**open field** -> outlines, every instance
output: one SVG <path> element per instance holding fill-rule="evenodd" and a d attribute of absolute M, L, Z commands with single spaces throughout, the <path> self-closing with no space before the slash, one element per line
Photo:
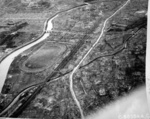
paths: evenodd
<path fill-rule="evenodd" d="M 22 65 L 21 69 L 26 72 L 36 72 L 41 71 L 48 67 L 51 67 L 60 55 L 66 51 L 66 46 L 61 44 L 55 44 L 48 42 L 37 51 L 32 54 Z"/>

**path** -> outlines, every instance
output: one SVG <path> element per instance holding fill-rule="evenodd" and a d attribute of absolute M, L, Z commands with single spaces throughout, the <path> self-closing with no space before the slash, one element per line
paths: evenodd
<path fill-rule="evenodd" d="M 99 42 L 103 35 L 105 31 L 105 27 L 106 27 L 108 21 L 114 16 L 127 5 L 130 1 L 131 0 L 127 0 L 119 9 L 110 16 L 104 21 L 102 29 L 100 34 L 97 40 L 96 41 L 88 51 L 83 57 L 76 67 L 75 67 L 71 73 L 69 78 L 70 82 L 70 90 L 73 98 L 79 109 L 81 116 L 82 119 L 84 119 L 84 116 L 83 111 L 79 102 L 77 98 L 76 97 L 75 93 L 73 89 L 73 76 L 77 70 L 78 70 L 80 65 L 81 65 L 84 60 L 89 54 L 97 44 Z"/>

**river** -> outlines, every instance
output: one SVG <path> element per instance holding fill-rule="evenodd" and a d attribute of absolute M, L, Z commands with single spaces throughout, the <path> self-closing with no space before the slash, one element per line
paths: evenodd
<path fill-rule="evenodd" d="M 29 45 L 24 45 L 23 47 L 17 48 L 18 49 L 14 51 L 2 60 L 0 64 L 0 93 L 1 93 L 3 86 L 7 77 L 7 74 L 9 70 L 9 68 L 11 64 L 15 58 L 16 57 L 20 54 L 26 50 L 27 50 L 37 44 L 43 41 L 47 38 L 48 38 L 50 34 L 53 27 L 52 20 L 56 18 L 58 15 L 56 15 L 46 21 L 44 25 L 44 30 L 42 36 L 40 36 L 40 38 L 36 40 L 35 41 L 28 44 Z"/>
<path fill-rule="evenodd" d="M 50 34 L 53 27 L 52 20 L 59 16 L 59 14 L 63 13 L 64 12 L 68 12 L 72 10 L 76 9 L 80 7 L 83 7 L 90 4 L 85 4 L 87 3 L 83 4 L 64 10 L 61 11 L 57 13 L 47 20 L 44 24 L 43 34 L 37 39 L 33 41 L 27 43 L 17 48 L 5 57 L 0 61 L 0 93 L 1 93 L 3 86 L 7 77 L 7 74 L 9 70 L 10 66 L 15 58 L 16 57 L 23 52 L 27 50 L 37 44 L 45 40 Z"/>

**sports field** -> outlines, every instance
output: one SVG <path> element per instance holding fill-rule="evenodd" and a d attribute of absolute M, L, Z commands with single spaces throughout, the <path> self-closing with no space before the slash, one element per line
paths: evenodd
<path fill-rule="evenodd" d="M 35 72 L 42 71 L 48 67 L 52 66 L 58 59 L 60 55 L 64 53 L 66 50 L 66 46 L 61 44 L 55 44 L 48 42 L 44 45 L 30 56 L 29 57 L 21 66 L 21 69 L 27 72 Z"/>

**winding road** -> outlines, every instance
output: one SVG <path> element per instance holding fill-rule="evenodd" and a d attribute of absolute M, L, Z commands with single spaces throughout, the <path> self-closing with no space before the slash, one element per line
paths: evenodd
<path fill-rule="evenodd" d="M 68 12 L 72 10 L 76 9 L 80 7 L 88 5 L 89 4 L 83 4 L 78 6 L 65 10 L 61 11 L 53 15 L 53 16 L 46 20 L 45 24 L 44 22 L 43 34 L 42 32 L 41 36 L 34 40 L 24 44 L 22 46 L 18 47 L 9 54 L 3 58 L 2 59 L 0 62 L 0 94 L 1 92 L 6 79 L 9 69 L 11 64 L 15 58 L 16 57 L 23 52 L 39 43 L 43 41 L 47 38 L 48 38 L 53 28 L 53 26 L 52 22 L 55 18 L 59 16 L 59 14 L 63 13 L 64 12 Z"/>
<path fill-rule="evenodd" d="M 1 80 L 0 87 L 0 94 L 1 92 L 6 79 L 7 75 L 8 72 L 11 64 L 15 58 L 16 57 L 21 53 L 26 50 L 43 41 L 49 36 L 53 28 L 53 26 L 52 21 L 62 13 L 64 12 L 68 12 L 72 10 L 76 9 L 83 6 L 90 5 L 88 4 L 83 4 L 70 8 L 66 10 L 61 11 L 55 14 L 51 17 L 44 23 L 44 27 L 42 35 L 38 38 L 23 45 L 19 47 L 18 47 L 13 51 L 9 54 L 4 57 L 3 58 L 0 62 L 0 82 Z M 8 117 L 12 115 L 14 114 L 12 113 L 18 113 L 17 109 L 22 110 L 22 108 L 23 108 L 29 103 L 42 88 L 42 86 L 50 79 L 48 79 L 43 82 L 39 84 L 30 86 L 20 92 L 12 101 L 1 113 L 0 111 L 0 116 L 3 116 L 4 113 L 5 117 L 7 115 Z M 29 94 L 29 97 L 25 99 L 25 104 L 21 104 L 20 103 L 18 108 L 18 105 L 15 109 L 16 112 L 12 111 L 12 112 L 8 110 L 12 110 L 13 106 L 16 105 L 17 102 L 19 102 L 21 96 L 25 94 L 28 91 L 33 89 L 31 88 L 36 88 L 35 92 L 30 96 Z M 57 76 L 56 78 L 53 79 L 57 79 Z M 24 106 L 21 107 L 21 106 L 22 105 Z M 10 113 L 7 113 L 8 112 Z"/>
<path fill-rule="evenodd" d="M 83 6 L 85 5 L 81 5 L 76 7 L 75 7 L 68 10 L 63 11 L 56 14 L 52 17 L 47 20 L 44 25 L 44 30 L 42 35 L 37 39 L 20 47 L 15 50 L 10 54 L 5 57 L 5 58 L 1 60 L 0 65 L 0 76 L 1 80 L 0 87 L 0 93 L 2 89 L 6 79 L 9 68 L 15 57 L 16 57 L 21 53 L 26 50 L 41 42 L 47 38 L 50 34 L 53 27 L 52 21 L 57 17 L 60 13 L 72 10 L 79 7 Z M 79 68 L 82 63 L 85 59 L 95 47 L 99 42 L 103 36 L 105 32 L 105 29 L 109 20 L 114 16 L 127 5 L 130 1 L 131 0 L 127 0 L 121 7 L 105 20 L 102 27 L 101 32 L 98 38 L 92 46 L 83 57 L 78 64 L 73 70 L 70 75 L 69 79 L 70 83 L 70 90 L 73 98 L 79 109 L 81 116 L 82 119 L 84 119 L 84 115 L 80 104 L 77 98 L 76 97 L 75 93 L 73 89 L 73 77 L 76 72 Z M 8 106 L 4 111 L 2 111 L 0 115 L 1 115 L 6 112 L 13 107 L 13 106 L 19 99 L 19 98 L 23 93 L 24 92 L 31 89 L 31 88 L 35 88 L 37 86 L 31 86 L 31 87 L 26 89 L 17 96 L 16 97 Z M 89 4 L 84 4 L 87 5 Z M 35 93 L 36 95 L 36 92 Z"/>
<path fill-rule="evenodd" d="M 70 78 L 70 89 L 72 96 L 78 107 L 81 114 L 81 118 L 84 119 L 84 116 L 83 111 L 79 102 L 77 98 L 76 97 L 75 93 L 73 89 L 73 76 L 75 73 L 79 68 L 82 63 L 85 59 L 90 53 L 99 42 L 103 36 L 104 32 L 105 32 L 105 28 L 107 24 L 107 22 L 121 10 L 131 1 L 129 0 L 127 0 L 119 9 L 110 16 L 104 21 L 102 29 L 100 34 L 97 40 L 96 41 L 88 51 L 83 57 L 78 64 L 73 70 L 70 75 L 69 80 Z"/>
<path fill-rule="evenodd" d="M 36 41 L 24 46 L 25 47 L 20 48 L 14 52 L 13 52 L 9 55 L 3 60 L 1 61 L 0 66 L 0 93 L 2 90 L 3 86 L 5 82 L 5 80 L 7 76 L 8 71 L 11 64 L 15 58 L 16 57 L 21 53 L 26 50 L 41 42 L 47 38 L 48 38 L 49 34 L 50 36 L 50 31 L 51 31 L 53 27 L 52 20 L 58 16 L 57 14 L 56 16 L 52 17 L 48 22 L 47 20 L 44 27 L 45 29 L 43 30 L 45 30 L 43 35 L 37 40 Z"/>

